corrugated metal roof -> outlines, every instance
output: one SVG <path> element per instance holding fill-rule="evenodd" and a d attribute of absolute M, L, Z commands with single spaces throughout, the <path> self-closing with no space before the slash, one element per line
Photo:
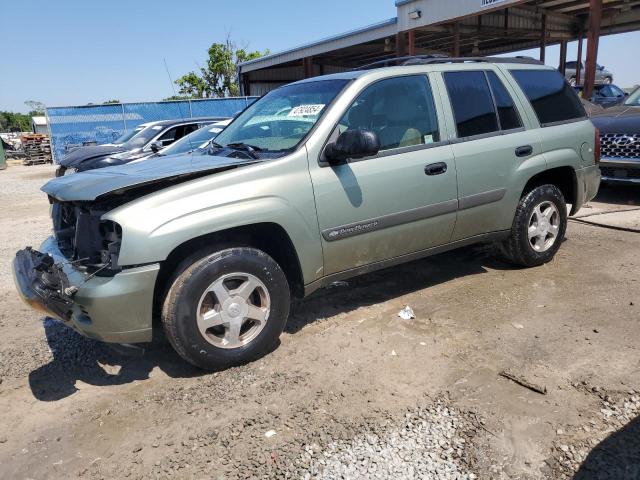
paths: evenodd
<path fill-rule="evenodd" d="M 243 73 L 303 58 L 320 54 L 342 48 L 386 37 L 397 33 L 396 25 L 397 23 L 397 16 L 393 18 L 348 32 L 326 38 L 281 52 L 276 53 L 263 57 L 245 62 L 239 65 L 240 72 Z"/>

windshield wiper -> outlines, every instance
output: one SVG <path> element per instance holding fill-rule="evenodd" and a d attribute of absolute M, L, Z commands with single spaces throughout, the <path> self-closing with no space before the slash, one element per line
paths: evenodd
<path fill-rule="evenodd" d="M 255 159 L 260 159 L 256 152 L 262 151 L 262 148 L 252 145 L 246 144 L 242 142 L 233 142 L 235 143 L 230 143 L 225 146 L 235 150 L 243 151 L 247 152 L 251 157 Z"/>

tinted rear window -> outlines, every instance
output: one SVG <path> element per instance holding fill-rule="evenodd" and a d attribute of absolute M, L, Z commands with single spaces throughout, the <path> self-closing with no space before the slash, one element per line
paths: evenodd
<path fill-rule="evenodd" d="M 579 98 L 560 73 L 552 70 L 511 70 L 512 74 L 530 101 L 542 126 L 553 123 L 567 121 L 587 117 Z"/>
<path fill-rule="evenodd" d="M 445 72 L 444 78 L 454 114 L 459 138 L 469 137 L 477 135 L 491 133 L 499 130 L 499 127 L 493 101 L 485 75 L 483 71 L 466 71 L 464 72 Z"/>
<path fill-rule="evenodd" d="M 499 116 L 500 124 L 502 130 L 509 130 L 522 127 L 521 121 L 514 104 L 513 100 L 506 88 L 498 77 L 494 71 L 486 71 L 494 97 Z"/>

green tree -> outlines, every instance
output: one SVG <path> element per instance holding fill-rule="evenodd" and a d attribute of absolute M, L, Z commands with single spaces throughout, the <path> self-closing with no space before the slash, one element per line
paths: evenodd
<path fill-rule="evenodd" d="M 188 98 L 209 98 L 214 97 L 237 96 L 240 91 L 236 76 L 238 64 L 250 60 L 269 54 L 269 50 L 262 52 L 256 51 L 250 52 L 243 48 L 239 48 L 228 37 L 225 43 L 213 43 L 208 50 L 208 59 L 205 67 L 201 67 L 199 73 L 192 71 L 174 81 L 179 87 L 179 94 Z"/>
<path fill-rule="evenodd" d="M 45 104 L 42 102 L 30 100 L 28 100 L 23 103 L 28 106 L 30 110 L 29 115 L 33 116 L 44 115 L 45 115 Z"/>
<path fill-rule="evenodd" d="M 31 116 L 19 113 L 4 111 L 0 111 L 0 132 L 20 132 L 31 131 Z"/>

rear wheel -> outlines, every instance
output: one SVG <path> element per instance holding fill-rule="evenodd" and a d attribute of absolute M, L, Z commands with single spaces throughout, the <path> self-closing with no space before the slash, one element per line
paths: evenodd
<path fill-rule="evenodd" d="M 535 188 L 521 198 L 515 215 L 510 237 L 501 244 L 501 251 L 506 260 L 515 264 L 530 267 L 541 265 L 551 260 L 560 247 L 566 231 L 567 221 L 567 209 L 564 197 L 557 187 L 549 183 Z"/>
<path fill-rule="evenodd" d="M 610 77 L 605 77 L 603 81 L 604 84 L 608 85 L 613 83 L 613 79 Z"/>
<path fill-rule="evenodd" d="M 262 251 L 251 248 L 231 248 L 197 258 L 175 279 L 164 301 L 162 320 L 167 337 L 174 348 L 185 360 L 203 369 L 211 370 L 245 363 L 266 354 L 276 343 L 288 319 L 290 298 L 289 287 L 284 273 L 276 262 Z"/>

